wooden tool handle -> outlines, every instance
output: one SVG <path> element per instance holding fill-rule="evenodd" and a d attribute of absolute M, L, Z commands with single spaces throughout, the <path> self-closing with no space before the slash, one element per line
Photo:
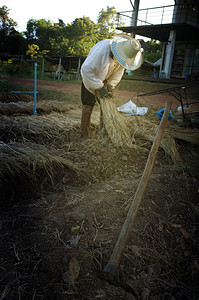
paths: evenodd
<path fill-rule="evenodd" d="M 163 134 L 165 130 L 169 114 L 171 107 L 171 101 L 167 101 L 164 113 L 160 124 L 152 145 L 143 174 L 140 181 L 133 201 L 130 207 L 125 221 L 122 228 L 118 239 L 113 250 L 113 252 L 108 263 L 103 270 L 104 276 L 107 280 L 115 280 L 118 274 L 118 268 L 121 259 L 122 253 L 125 247 L 130 233 L 131 233 L 133 224 L 143 198 L 145 190 L 147 186 L 152 170 L 157 152 L 160 145 Z"/>

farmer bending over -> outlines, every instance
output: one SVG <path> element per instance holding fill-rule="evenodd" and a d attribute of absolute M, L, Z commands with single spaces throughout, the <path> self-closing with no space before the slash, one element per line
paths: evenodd
<path fill-rule="evenodd" d="M 120 81 L 123 75 L 125 69 L 130 70 L 135 70 L 141 66 L 142 60 L 141 45 L 137 40 L 125 34 L 115 35 L 112 39 L 105 39 L 96 44 L 90 51 L 88 56 L 81 67 L 82 84 L 81 95 L 81 99 L 83 106 L 82 110 L 81 129 L 81 137 L 88 137 L 89 133 L 91 113 L 96 102 L 96 98 L 113 98 L 113 90 Z"/>

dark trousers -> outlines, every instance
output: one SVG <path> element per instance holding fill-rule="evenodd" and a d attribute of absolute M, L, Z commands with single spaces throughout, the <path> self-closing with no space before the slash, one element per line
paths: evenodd
<path fill-rule="evenodd" d="M 84 85 L 82 81 L 81 94 L 81 100 L 83 105 L 95 106 L 96 100 L 95 95 L 89 92 Z"/>

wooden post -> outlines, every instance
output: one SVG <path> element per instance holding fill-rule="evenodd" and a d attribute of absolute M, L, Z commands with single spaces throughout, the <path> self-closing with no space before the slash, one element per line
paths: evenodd
<path fill-rule="evenodd" d="M 44 71 L 45 67 L 45 59 L 43 55 L 42 62 L 42 75 L 43 77 L 45 73 L 45 69 Z"/>
<path fill-rule="evenodd" d="M 170 110 L 171 106 L 171 101 L 167 101 L 164 113 L 159 127 L 157 132 L 151 149 L 148 158 L 145 168 L 135 195 L 132 203 L 130 207 L 125 221 L 122 228 L 118 239 L 113 250 L 111 257 L 108 264 L 104 267 L 103 273 L 106 280 L 112 281 L 117 280 L 118 274 L 118 269 L 123 251 L 124 250 L 129 236 L 132 230 L 133 224 L 138 211 L 142 201 L 146 187 L 147 187 L 154 163 L 157 152 L 159 148 L 162 137 L 165 130 Z"/>
<path fill-rule="evenodd" d="M 59 62 L 59 69 L 58 80 L 60 80 L 61 70 L 61 57 L 60 55 Z"/>
<path fill-rule="evenodd" d="M 78 81 L 80 78 L 80 72 L 81 62 L 81 58 L 79 58 L 78 63 L 77 73 L 76 78 Z"/>

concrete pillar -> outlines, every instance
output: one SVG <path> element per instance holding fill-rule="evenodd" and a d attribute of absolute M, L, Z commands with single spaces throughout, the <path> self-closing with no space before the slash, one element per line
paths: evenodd
<path fill-rule="evenodd" d="M 170 32 L 168 41 L 166 46 L 165 53 L 164 70 L 163 70 L 165 75 L 163 76 L 166 78 L 170 78 L 171 73 L 171 69 L 173 60 L 175 46 L 176 32 L 175 30 L 171 30 Z"/>

